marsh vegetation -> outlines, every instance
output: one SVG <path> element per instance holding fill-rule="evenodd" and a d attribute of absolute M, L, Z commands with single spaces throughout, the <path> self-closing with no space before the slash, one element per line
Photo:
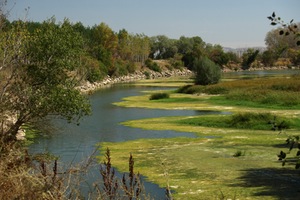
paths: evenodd
<path fill-rule="evenodd" d="M 288 152 L 289 146 L 285 142 L 288 136 L 299 136 L 300 124 L 300 104 L 299 97 L 300 88 L 299 75 L 295 76 L 242 79 L 235 80 L 229 79 L 224 79 L 219 83 L 214 85 L 200 86 L 189 84 L 188 80 L 177 90 L 169 90 L 169 97 L 155 100 L 148 100 L 152 93 L 147 93 L 141 96 L 128 97 L 114 104 L 119 106 L 168 109 L 216 110 L 227 111 L 232 115 L 180 116 L 153 118 L 127 121 L 121 124 L 141 129 L 162 130 L 171 130 L 194 133 L 197 138 L 145 139 L 116 143 L 101 143 L 102 148 L 109 147 L 113 156 L 116 161 L 115 165 L 119 170 L 124 171 L 125 154 L 132 153 L 136 159 L 136 170 L 148 177 L 149 181 L 157 183 L 162 187 L 169 186 L 175 199 L 280 199 L 284 198 L 293 199 L 300 195 L 297 190 L 300 181 L 294 162 L 289 162 L 283 168 L 277 156 L 280 151 Z M 296 152 L 292 151 L 286 155 L 297 161 Z M 156 81 L 157 85 L 163 84 Z M 167 81 L 163 82 L 168 85 Z"/>

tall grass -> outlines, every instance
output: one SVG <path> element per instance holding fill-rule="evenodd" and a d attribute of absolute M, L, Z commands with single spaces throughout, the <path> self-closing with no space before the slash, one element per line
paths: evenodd
<path fill-rule="evenodd" d="M 71 166 L 68 168 L 63 170 L 59 168 L 58 158 L 52 155 L 48 154 L 29 155 L 27 151 L 22 148 L 14 146 L 10 146 L 8 151 L 2 151 L 0 148 L 0 200 L 23 199 L 42 199 L 53 200 L 76 199 L 83 199 L 81 188 L 84 183 L 84 176 L 87 170 L 95 160 L 92 154 L 85 163 L 77 166 Z M 146 192 L 140 179 L 140 175 L 134 171 L 134 160 L 131 154 L 129 158 L 129 171 L 128 175 L 124 173 L 122 178 L 117 177 L 111 163 L 110 151 L 107 149 L 105 156 L 106 161 L 102 164 L 97 163 L 100 167 L 98 180 L 94 183 L 89 192 L 89 199 L 151 199 L 149 195 Z"/>
<path fill-rule="evenodd" d="M 204 126 L 209 127 L 226 128 L 246 129 L 255 130 L 280 130 L 292 128 L 300 128 L 300 120 L 296 119 L 289 119 L 282 117 L 277 116 L 270 113 L 255 113 L 247 112 L 245 113 L 238 113 L 228 116 L 203 116 L 188 118 L 181 120 L 175 122 L 175 123 L 186 124 L 196 126 Z"/>
<path fill-rule="evenodd" d="M 149 99 L 150 100 L 154 100 L 165 99 L 169 98 L 169 94 L 164 92 L 158 92 L 160 93 L 155 93 L 150 96 Z"/>
<path fill-rule="evenodd" d="M 215 85 L 203 86 L 190 85 L 180 88 L 177 92 L 193 94 L 197 93 L 216 94 L 222 94 L 227 101 L 226 104 L 230 104 L 230 101 L 241 102 L 253 102 L 257 104 L 270 106 L 273 105 L 280 106 L 284 108 L 300 108 L 300 75 L 296 76 L 293 76 L 289 78 L 266 78 L 246 79 L 222 82 Z"/>

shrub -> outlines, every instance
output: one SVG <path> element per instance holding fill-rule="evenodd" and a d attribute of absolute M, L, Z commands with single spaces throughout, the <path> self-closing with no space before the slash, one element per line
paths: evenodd
<path fill-rule="evenodd" d="M 237 150 L 233 155 L 233 157 L 236 157 L 245 156 L 245 151 Z"/>
<path fill-rule="evenodd" d="M 99 70 L 94 68 L 90 69 L 87 73 L 87 75 L 86 79 L 90 82 L 92 83 L 97 81 L 101 80 L 102 76 Z"/>
<path fill-rule="evenodd" d="M 291 126 L 291 122 L 287 120 L 279 118 L 276 116 L 269 113 L 239 113 L 232 115 L 232 116 L 228 122 L 228 123 L 231 127 L 244 129 L 263 130 L 289 129 Z"/>
<path fill-rule="evenodd" d="M 126 65 L 126 67 L 128 72 L 130 73 L 134 73 L 136 71 L 136 67 L 134 63 L 130 62 Z"/>
<path fill-rule="evenodd" d="M 198 85 L 205 85 L 214 84 L 218 83 L 221 78 L 221 71 L 220 67 L 208 58 L 206 57 L 204 57 L 200 59 L 195 59 L 194 63 L 193 64 L 193 68 L 195 71 L 196 76 L 195 77 L 195 84 Z"/>
<path fill-rule="evenodd" d="M 147 59 L 145 62 L 146 67 L 147 67 L 152 70 L 157 72 L 161 72 L 161 69 L 158 64 L 154 62 L 150 59 Z"/>
<path fill-rule="evenodd" d="M 212 85 L 212 86 L 207 87 L 204 89 L 204 93 L 211 94 L 227 94 L 229 91 L 230 90 L 226 88 L 221 86 L 216 85 Z"/>
<path fill-rule="evenodd" d="M 150 100 L 156 100 L 169 98 L 169 94 L 167 93 L 155 93 L 151 95 L 149 99 Z"/>
<path fill-rule="evenodd" d="M 150 79 L 150 73 L 147 71 L 145 71 L 144 74 L 146 77 L 146 79 Z"/>
<path fill-rule="evenodd" d="M 184 86 L 178 89 L 177 92 L 179 93 L 192 94 L 199 93 L 203 92 L 204 88 L 204 86 L 194 85 L 187 85 L 185 86 Z"/>

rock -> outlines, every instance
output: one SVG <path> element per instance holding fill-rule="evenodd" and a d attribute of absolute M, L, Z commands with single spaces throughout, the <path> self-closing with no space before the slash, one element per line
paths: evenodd
<path fill-rule="evenodd" d="M 83 93 L 89 94 L 98 89 L 102 87 L 117 83 L 132 81 L 146 79 L 145 71 L 137 71 L 132 74 L 122 76 L 113 78 L 109 76 L 105 77 L 102 81 L 93 83 L 91 83 L 88 81 L 77 87 L 78 90 Z M 186 68 L 181 70 L 177 69 L 173 70 L 167 70 L 160 72 L 156 72 L 149 70 L 146 71 L 149 72 L 150 76 L 148 76 L 152 79 L 175 76 L 186 76 L 191 75 L 194 73 Z"/>

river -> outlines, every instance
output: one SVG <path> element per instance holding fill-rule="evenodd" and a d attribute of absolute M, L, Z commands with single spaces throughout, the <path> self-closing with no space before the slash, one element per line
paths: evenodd
<path fill-rule="evenodd" d="M 52 119 L 51 123 L 54 128 L 49 137 L 41 137 L 33 144 L 29 148 L 30 153 L 48 152 L 59 157 L 60 162 L 67 165 L 80 163 L 93 154 L 96 148 L 96 144 L 100 142 L 119 142 L 144 138 L 166 138 L 183 136 L 186 137 L 195 137 L 192 133 L 188 133 L 172 131 L 163 131 L 145 130 L 123 126 L 120 122 L 137 119 L 161 117 L 166 116 L 186 116 L 210 114 L 227 114 L 223 112 L 213 111 L 174 110 L 145 109 L 139 108 L 131 108 L 117 107 L 111 103 L 121 101 L 124 97 L 140 95 L 143 90 L 166 90 L 171 88 L 151 87 L 138 87 L 128 84 L 117 84 L 108 88 L 102 89 L 98 91 L 89 97 L 92 108 L 92 115 L 85 117 L 80 121 L 80 125 L 73 124 L 61 119 Z M 164 189 L 160 188 L 155 184 L 148 182 L 144 180 L 144 185 L 147 193 L 149 193 L 157 199 L 164 199 L 165 192 Z M 255 76 L 278 75 L 280 71 L 272 71 L 266 72 L 258 71 L 256 72 L 241 72 L 229 73 L 225 76 L 231 77 L 238 76 Z M 86 183 L 89 184 L 83 189 L 83 193 L 87 194 L 87 190 L 93 182 L 101 178 L 99 171 L 99 167 L 91 167 L 89 172 L 93 175 L 87 177 Z M 292 70 L 286 70 L 284 74 L 296 73 Z M 284 73 L 281 70 L 280 74 Z"/>

